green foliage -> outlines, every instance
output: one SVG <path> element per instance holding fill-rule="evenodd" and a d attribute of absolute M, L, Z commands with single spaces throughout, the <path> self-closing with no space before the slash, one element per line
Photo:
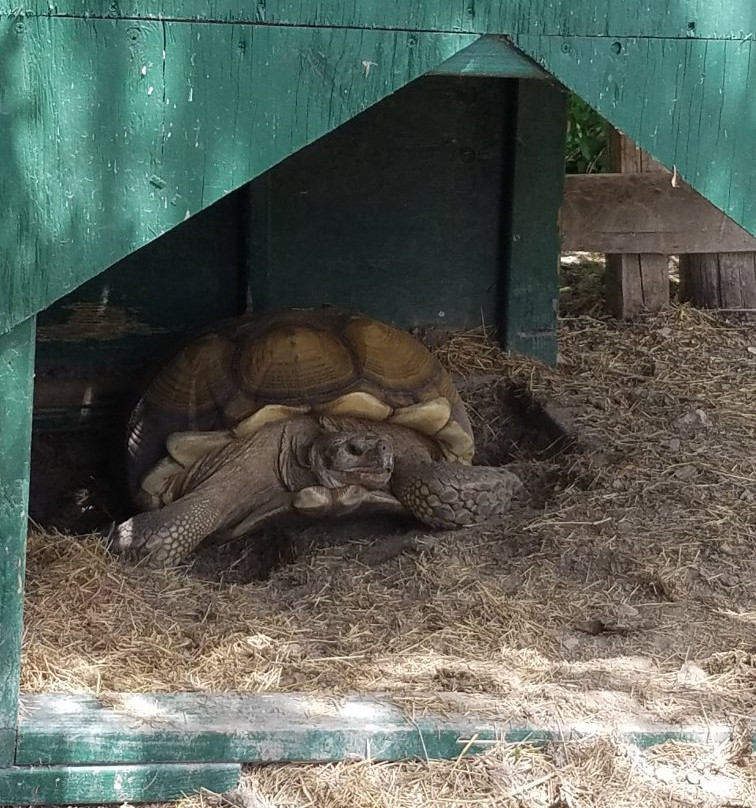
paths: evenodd
<path fill-rule="evenodd" d="M 579 97 L 572 94 L 570 100 L 568 123 L 566 158 L 566 173 L 599 173 L 607 170 L 607 147 L 606 126 L 603 118 Z"/>

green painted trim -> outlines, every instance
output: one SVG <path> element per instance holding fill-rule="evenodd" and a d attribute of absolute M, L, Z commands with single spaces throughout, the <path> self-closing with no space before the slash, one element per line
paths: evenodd
<path fill-rule="evenodd" d="M 122 0 L 118 3 L 63 0 L 54 4 L 32 0 L 20 9 L 15 0 L 0 0 L 0 78 L 5 154 L 0 170 L 0 196 L 7 212 L 0 230 L 0 246 L 9 258 L 0 269 L 0 334 L 38 311 L 123 257 L 474 42 L 480 33 L 508 34 L 522 50 L 584 97 L 667 166 L 673 164 L 692 185 L 749 230 L 756 233 L 756 139 L 750 129 L 756 102 L 756 6 L 749 0 L 626 0 L 591 0 L 578 4 L 548 0 L 515 0 L 505 3 L 451 3 L 446 0 L 403 0 L 394 4 L 327 0 L 308 6 L 299 0 L 179 0 Z"/>
<path fill-rule="evenodd" d="M 161 802 L 178 799 L 203 789 L 218 794 L 237 787 L 241 767 L 237 764 L 178 764 L 162 766 L 149 765 L 96 767 L 92 766 L 70 767 L 19 767 L 0 769 L 0 805 L 58 805 L 139 802 Z"/>
<path fill-rule="evenodd" d="M 548 75 L 535 62 L 518 51 L 504 38 L 496 36 L 483 36 L 429 72 L 435 75 L 529 79 L 545 79 Z"/>
<path fill-rule="evenodd" d="M 367 694 L 333 699 L 304 694 L 197 693 L 168 694 L 122 694 L 109 697 L 109 707 L 90 697 L 62 694 L 23 696 L 17 755 L 17 764 L 127 764 L 185 761 L 273 763 L 291 761 L 329 762 L 350 759 L 391 760 L 414 759 L 448 759 L 478 753 L 498 741 L 538 745 L 568 738 L 612 734 L 640 747 L 649 747 L 671 739 L 704 744 L 720 744 L 731 736 L 733 729 L 725 725 L 694 727 L 642 723 L 631 718 L 615 725 L 592 722 L 535 727 L 475 715 L 481 700 L 458 701 L 455 713 L 409 717 L 384 696 Z M 752 736 L 756 749 L 756 725 Z"/>
<path fill-rule="evenodd" d="M 675 169 L 678 175 L 745 229 L 756 236 L 756 42 L 756 26 L 750 26 L 751 35 L 740 41 L 703 41 L 696 39 L 666 39 L 525 36 L 514 37 L 514 44 L 591 105 L 611 123 L 669 169 Z M 750 2 L 750 11 L 743 10 L 743 23 L 756 17 L 756 4 Z"/>
<path fill-rule="evenodd" d="M 29 469 L 35 341 L 35 320 L 31 317 L 0 338 L 0 767 L 13 763 L 15 749 L 21 643 L 25 552 L 28 512 Z"/>
<path fill-rule="evenodd" d="M 536 357 L 552 365 L 557 359 L 557 311 L 559 295 L 558 263 L 560 251 L 558 216 L 563 194 L 567 104 L 567 94 L 552 82 L 522 81 L 518 84 L 517 112 L 514 131 L 507 146 L 512 162 L 510 176 L 506 178 L 511 202 L 502 208 L 511 218 L 504 225 L 504 270 L 500 293 L 501 313 L 499 331 L 500 341 L 507 350 Z"/>
<path fill-rule="evenodd" d="M 453 2 L 449 0 L 395 0 L 391 3 L 372 0 L 320 0 L 308 3 L 301 0 L 266 0 L 254 3 L 249 0 L 118 0 L 117 4 L 108 0 L 27 0 L 21 7 L 16 0 L 0 0 L 0 13 L 17 14 L 20 7 L 26 14 L 111 18 L 188 19 L 209 22 L 241 22 L 274 26 L 302 25 L 479 33 L 515 33 L 549 35 L 638 36 L 694 38 L 745 38 L 756 29 L 756 12 L 751 0 L 563 0 L 504 0 L 481 2 Z"/>
<path fill-rule="evenodd" d="M 0 164 L 0 199 L 6 212 L 0 224 L 0 249 L 7 258 L 0 266 L 0 334 L 47 306 L 82 283 L 433 68 L 476 40 L 477 35 L 391 32 L 373 30 L 197 24 L 19 16 L 0 20 L 0 72 L 4 157 Z"/>
<path fill-rule="evenodd" d="M 84 696 L 54 694 L 23 697 L 16 761 L 20 764 L 96 764 L 187 761 L 229 761 L 266 763 L 288 761 L 326 762 L 347 759 L 399 760 L 409 758 L 446 758 L 459 756 L 464 746 L 459 743 L 460 736 L 471 733 L 489 741 L 496 737 L 496 728 L 490 722 L 436 717 L 411 721 L 388 700 L 357 697 L 336 699 L 300 694 L 121 694 L 105 705 Z M 479 751 L 484 747 L 472 745 L 468 751 Z"/>

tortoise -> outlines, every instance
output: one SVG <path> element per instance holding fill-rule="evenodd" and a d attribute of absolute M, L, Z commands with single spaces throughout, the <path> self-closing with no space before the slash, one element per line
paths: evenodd
<path fill-rule="evenodd" d="M 469 418 L 449 373 L 423 345 L 407 333 L 370 317 L 331 308 L 247 315 L 226 320 L 204 332 L 174 355 L 147 387 L 130 416 L 127 434 L 127 482 L 138 513 L 112 529 L 109 543 L 116 552 L 157 565 L 176 565 L 209 535 L 224 540 L 246 536 L 268 519 L 283 513 L 325 518 L 373 508 L 410 514 L 431 528 L 447 529 L 498 521 L 522 488 L 520 480 L 505 468 L 473 467 L 474 440 Z"/>

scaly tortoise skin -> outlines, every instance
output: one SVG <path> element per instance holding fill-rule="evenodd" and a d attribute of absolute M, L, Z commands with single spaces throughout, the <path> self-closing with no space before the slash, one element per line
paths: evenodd
<path fill-rule="evenodd" d="M 498 520 L 522 485 L 516 476 L 503 469 L 470 466 L 474 451 L 473 435 L 467 413 L 448 373 L 426 348 L 406 333 L 368 317 L 329 309 L 249 315 L 220 323 L 180 350 L 154 379 L 133 411 L 128 430 L 127 478 L 134 502 L 141 512 L 113 529 L 111 547 L 133 558 L 146 557 L 155 564 L 176 564 L 210 534 L 225 538 L 243 536 L 277 513 L 299 513 L 322 518 L 366 508 L 409 512 L 431 527 L 448 528 Z"/>

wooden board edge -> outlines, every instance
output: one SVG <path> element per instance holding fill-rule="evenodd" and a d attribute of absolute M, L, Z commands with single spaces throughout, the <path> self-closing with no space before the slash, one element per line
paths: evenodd
<path fill-rule="evenodd" d="M 0 766 L 11 765 L 15 752 L 17 712 L 18 708 L 26 543 L 27 527 L 35 340 L 35 318 L 32 317 L 16 326 L 12 331 L 0 337 L 0 626 L 3 630 L 0 645 Z"/>
<path fill-rule="evenodd" d="M 756 251 L 756 239 L 692 188 L 681 181 L 674 185 L 671 174 L 664 173 L 567 175 L 560 217 L 563 250 L 590 251 L 612 254 L 635 253 L 677 254 Z"/>
<path fill-rule="evenodd" d="M 549 81 L 521 80 L 517 84 L 516 121 L 506 146 L 511 162 L 508 176 L 504 180 L 506 190 L 502 206 L 506 219 L 502 223 L 502 263 L 499 293 L 500 313 L 499 339 L 506 350 L 531 356 L 553 365 L 557 358 L 557 339 L 556 335 L 559 283 L 558 269 L 560 250 L 558 222 L 559 209 L 562 202 L 567 122 L 567 93 L 559 86 Z"/>
<path fill-rule="evenodd" d="M 522 719 L 508 718 L 504 706 L 499 717 L 491 717 L 482 706 L 496 707 L 490 699 L 458 698 L 449 713 L 410 716 L 383 694 L 366 694 L 330 699 L 310 694 L 182 693 L 174 694 L 111 694 L 108 707 L 95 698 L 61 694 L 25 696 L 16 761 L 18 765 L 91 765 L 232 762 L 236 763 L 333 762 L 344 760 L 394 761 L 412 759 L 454 759 L 461 755 L 479 753 L 498 743 L 538 745 L 555 741 L 610 734 L 643 749 L 670 740 L 702 744 L 718 744 L 727 741 L 736 730 L 728 725 L 688 726 L 665 724 L 644 719 L 639 715 L 614 716 L 612 721 L 580 721 L 530 726 Z M 752 739 L 756 750 L 756 724 L 752 725 Z"/>
<path fill-rule="evenodd" d="M 178 764 L 168 765 L 16 767 L 0 769 L 0 805 L 54 805 L 159 802 L 178 799 L 202 791 L 221 794 L 236 787 L 240 777 L 240 764 Z"/>

